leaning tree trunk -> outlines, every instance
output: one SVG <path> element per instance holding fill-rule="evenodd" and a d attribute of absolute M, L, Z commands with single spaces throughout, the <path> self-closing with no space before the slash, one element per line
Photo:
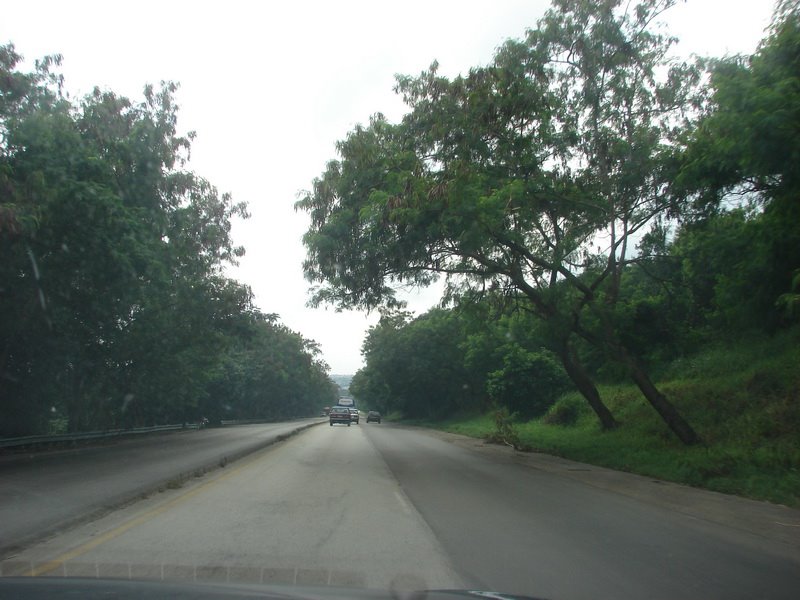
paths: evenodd
<path fill-rule="evenodd" d="M 619 425 L 613 415 L 602 401 L 599 392 L 594 383 L 575 354 L 573 349 L 569 347 L 567 342 L 558 350 L 558 355 L 561 360 L 567 374 L 576 386 L 578 390 L 584 397 L 600 421 L 603 430 L 613 430 Z"/>
<path fill-rule="evenodd" d="M 618 347 L 619 357 L 627 369 L 631 377 L 650 404 L 659 414 L 667 425 L 684 444 L 691 445 L 700 442 L 700 438 L 691 426 L 681 415 L 674 406 L 656 387 L 638 360 L 628 354 L 624 347 Z"/>
<path fill-rule="evenodd" d="M 608 322 L 604 322 L 605 337 L 601 340 L 580 327 L 579 334 L 592 344 L 599 348 L 624 365 L 628 373 L 651 406 L 655 409 L 672 432 L 686 445 L 693 445 L 701 441 L 696 432 L 662 393 L 657 389 L 644 368 L 636 358 L 629 353 L 625 347 L 618 339 L 613 329 Z"/>
<path fill-rule="evenodd" d="M 610 411 L 602 401 L 599 392 L 591 378 L 583 367 L 570 344 L 569 339 L 573 333 L 572 327 L 556 337 L 552 348 L 559 357 L 566 372 L 597 416 L 604 431 L 614 429 L 619 425 Z M 532 312 L 546 321 L 556 319 L 558 315 L 558 310 L 554 304 L 546 302 L 538 291 L 526 283 L 524 277 L 520 275 L 513 280 L 531 301 L 536 310 Z"/>

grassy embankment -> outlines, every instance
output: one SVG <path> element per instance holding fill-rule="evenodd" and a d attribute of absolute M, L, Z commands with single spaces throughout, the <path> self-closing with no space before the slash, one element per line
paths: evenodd
<path fill-rule="evenodd" d="M 769 339 L 750 339 L 735 345 L 720 345 L 671 364 L 659 378 L 659 387 L 677 407 L 702 437 L 703 445 L 683 447 L 632 385 L 605 385 L 600 388 L 602 397 L 622 425 L 615 431 L 601 432 L 594 416 L 578 393 L 565 394 L 543 418 L 514 424 L 521 442 L 534 450 L 589 463 L 723 492 L 800 507 L 800 329 Z M 450 419 L 442 422 L 418 424 L 476 437 L 485 437 L 496 429 L 491 413 Z"/>

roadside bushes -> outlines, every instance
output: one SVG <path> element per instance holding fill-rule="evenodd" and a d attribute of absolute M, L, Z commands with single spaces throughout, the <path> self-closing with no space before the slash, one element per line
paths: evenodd
<path fill-rule="evenodd" d="M 541 416 L 555 403 L 557 398 L 570 387 L 564 370 L 548 351 L 533 352 L 513 344 L 506 353 L 503 360 L 503 368 L 490 373 L 487 382 L 487 391 L 491 399 L 498 404 L 507 408 L 513 414 L 517 414 L 524 419 Z"/>
<path fill-rule="evenodd" d="M 579 418 L 586 410 L 586 403 L 574 395 L 564 395 L 549 408 L 542 419 L 542 422 L 549 425 L 572 426 L 576 424 Z"/>

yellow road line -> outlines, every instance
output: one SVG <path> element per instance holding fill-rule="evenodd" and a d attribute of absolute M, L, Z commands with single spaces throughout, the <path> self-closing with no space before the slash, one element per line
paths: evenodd
<path fill-rule="evenodd" d="M 267 451 L 274 452 L 280 448 L 284 448 L 286 444 L 280 444 L 278 449 L 272 444 L 257 452 L 246 461 L 226 473 L 211 480 L 203 483 L 173 499 L 111 530 L 96 538 L 62 554 L 53 560 L 47 561 L 36 567 L 31 569 L 27 576 L 35 577 L 48 574 L 63 566 L 67 562 L 90 551 L 95 548 L 123 534 L 133 528 L 169 510 L 179 504 L 197 495 L 209 487 L 236 475 L 257 460 Z"/>

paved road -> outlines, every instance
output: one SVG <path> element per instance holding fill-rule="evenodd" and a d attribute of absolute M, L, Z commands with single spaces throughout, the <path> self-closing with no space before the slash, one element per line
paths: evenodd
<path fill-rule="evenodd" d="M 359 426 L 317 427 L 176 489 L 166 491 L 8 557 L 0 565 L 4 573 L 55 574 L 279 583 L 330 584 L 388 589 L 481 588 L 553 598 L 795 598 L 800 587 L 800 543 L 790 527 L 800 525 L 800 512 L 669 485 L 545 457 L 525 456 L 452 436 L 399 427 L 363 424 Z"/>
<path fill-rule="evenodd" d="M 319 418 L 284 423 L 240 426 L 149 435 L 120 441 L 112 444 L 43 453 L 9 454 L 0 457 L 0 552 L 9 550 L 117 506 L 139 496 L 153 492 L 180 477 L 202 472 L 271 443 L 278 437 L 314 423 L 320 423 Z"/>
<path fill-rule="evenodd" d="M 469 575 L 470 584 L 481 589 L 496 588 L 517 593 L 532 593 L 551 598 L 796 598 L 800 585 L 800 512 L 678 486 L 651 483 L 651 494 L 643 490 L 643 478 L 547 457 L 530 457 L 502 449 L 474 452 L 475 442 L 447 443 L 442 438 L 457 441 L 459 436 L 434 436 L 418 430 L 397 430 L 382 436 L 370 429 L 369 436 L 458 569 Z M 748 523 L 745 529 L 730 525 L 733 514 Z M 775 529 L 775 520 L 794 526 Z"/>

